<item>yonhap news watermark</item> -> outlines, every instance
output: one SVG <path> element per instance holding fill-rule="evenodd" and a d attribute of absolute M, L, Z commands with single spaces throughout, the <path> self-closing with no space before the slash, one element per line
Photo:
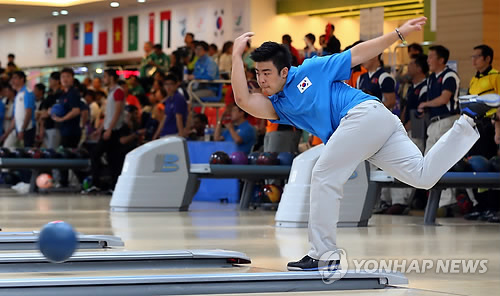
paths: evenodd
<path fill-rule="evenodd" d="M 326 253 L 319 259 L 318 268 L 324 282 L 331 283 L 344 277 L 347 272 L 354 273 L 390 273 L 399 272 L 404 274 L 415 273 L 420 274 L 425 273 L 448 274 L 485 274 L 488 270 L 488 259 L 460 259 L 456 258 L 440 259 L 387 259 L 383 258 L 371 259 L 354 259 L 348 260 L 346 251 L 342 248 Z"/>
<path fill-rule="evenodd" d="M 432 272 L 439 274 L 456 274 L 460 273 L 465 274 L 474 273 L 481 274 L 486 273 L 488 269 L 487 265 L 489 260 L 485 259 L 376 259 L 363 259 L 359 260 L 353 259 L 350 263 L 351 270 L 358 272 L 362 271 L 370 273 L 381 272 L 421 273 Z"/>

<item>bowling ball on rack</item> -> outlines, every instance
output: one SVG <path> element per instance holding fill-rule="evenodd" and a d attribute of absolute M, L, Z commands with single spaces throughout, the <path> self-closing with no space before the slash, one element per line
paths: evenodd
<path fill-rule="evenodd" d="M 28 150 L 27 153 L 28 154 L 30 158 L 37 159 L 43 158 L 43 154 L 41 150 L 37 148 L 32 148 Z"/>
<path fill-rule="evenodd" d="M 231 164 L 231 159 L 228 154 L 222 151 L 217 151 L 213 153 L 212 153 L 210 157 L 209 162 L 211 164 Z"/>
<path fill-rule="evenodd" d="M 264 152 L 260 154 L 257 160 L 257 164 L 260 165 L 278 165 L 279 163 L 279 161 L 277 157 L 277 153 L 268 152 Z"/>
<path fill-rule="evenodd" d="M 500 172 L 500 157 L 498 156 L 493 156 L 489 161 L 489 171 L 492 172 Z"/>
<path fill-rule="evenodd" d="M 44 173 L 42 173 L 37 177 L 36 182 L 37 187 L 41 189 L 48 189 L 52 187 L 53 185 L 53 179 L 51 175 Z"/>
<path fill-rule="evenodd" d="M 14 154 L 9 150 L 11 149 L 5 148 L 0 148 L 0 158 L 10 158 L 14 156 Z"/>
<path fill-rule="evenodd" d="M 259 156 L 259 153 L 257 152 L 253 152 L 248 155 L 248 163 L 252 165 L 256 165 L 257 164 L 257 160 Z"/>
<path fill-rule="evenodd" d="M 239 151 L 235 151 L 237 152 L 233 152 L 230 156 L 232 165 L 233 164 L 244 165 L 248 164 L 248 159 L 247 155 L 243 152 Z"/>
<path fill-rule="evenodd" d="M 479 155 L 475 155 L 468 158 L 468 161 L 471 167 L 474 172 L 488 172 L 489 168 L 489 161 L 486 157 Z"/>
<path fill-rule="evenodd" d="M 289 152 L 280 152 L 277 157 L 280 165 L 284 165 L 291 166 L 293 162 L 293 160 L 295 156 L 293 153 Z"/>
<path fill-rule="evenodd" d="M 450 170 L 450 171 L 455 172 L 471 172 L 472 170 L 467 158 L 461 158 Z"/>
<path fill-rule="evenodd" d="M 260 193 L 260 199 L 262 203 L 279 203 L 281 196 L 283 192 L 282 188 L 276 185 L 270 184 L 263 186 Z"/>
<path fill-rule="evenodd" d="M 45 225 L 39 233 L 38 242 L 38 247 L 41 253 L 50 261 L 56 263 L 61 263 L 70 258 L 76 249 L 78 242 L 76 233 L 71 225 L 63 221 L 54 221 Z"/>

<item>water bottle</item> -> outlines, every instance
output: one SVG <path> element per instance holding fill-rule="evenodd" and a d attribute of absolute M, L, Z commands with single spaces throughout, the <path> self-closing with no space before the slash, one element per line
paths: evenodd
<path fill-rule="evenodd" d="M 187 66 L 184 66 L 183 75 L 183 81 L 187 81 L 188 79 L 188 70 Z"/>
<path fill-rule="evenodd" d="M 204 141 L 207 142 L 211 140 L 211 130 L 209 126 L 210 125 L 206 125 L 204 132 Z"/>

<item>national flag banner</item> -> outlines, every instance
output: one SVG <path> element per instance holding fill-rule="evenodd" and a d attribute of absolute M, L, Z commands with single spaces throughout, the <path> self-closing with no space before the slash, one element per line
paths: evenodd
<path fill-rule="evenodd" d="M 70 49 L 70 53 L 71 57 L 75 57 L 79 56 L 80 42 L 80 24 L 78 23 L 73 23 L 71 27 L 71 36 Z"/>
<path fill-rule="evenodd" d="M 113 53 L 122 53 L 123 51 L 123 17 L 116 17 L 118 18 L 113 18 Z"/>
<path fill-rule="evenodd" d="M 84 27 L 85 28 L 84 33 L 84 56 L 92 56 L 93 54 L 93 23 L 94 22 L 90 21 L 89 22 L 85 22 Z"/>
<path fill-rule="evenodd" d="M 51 55 L 52 53 L 53 36 L 53 32 L 49 31 L 45 33 L 45 54 L 47 55 Z"/>
<path fill-rule="evenodd" d="M 128 51 L 137 51 L 138 49 L 138 16 L 136 15 L 134 16 L 129 16 L 128 19 Z"/>
<path fill-rule="evenodd" d="M 164 47 L 170 48 L 171 46 L 171 11 L 164 11 L 160 13 L 160 42 L 162 46 L 162 48 L 166 48 Z"/>
<path fill-rule="evenodd" d="M 154 43 L 155 31 L 155 16 L 154 12 L 153 12 L 149 14 L 149 41 L 153 43 Z"/>
<path fill-rule="evenodd" d="M 58 27 L 57 46 L 57 58 L 65 58 L 66 56 L 66 25 L 59 25 Z"/>
<path fill-rule="evenodd" d="M 107 53 L 107 31 L 100 31 L 98 35 L 98 54 L 101 55 L 106 55 Z"/>

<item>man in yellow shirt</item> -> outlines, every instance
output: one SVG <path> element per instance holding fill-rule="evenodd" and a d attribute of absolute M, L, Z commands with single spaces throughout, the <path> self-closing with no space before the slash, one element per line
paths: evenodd
<path fill-rule="evenodd" d="M 480 45 L 475 47 L 471 57 L 473 65 L 477 72 L 470 82 L 469 89 L 469 94 L 477 95 L 492 94 L 500 94 L 500 74 L 498 70 L 492 68 L 493 54 L 492 48 L 486 45 Z M 490 158 L 498 153 L 498 146 L 495 142 L 495 128 L 490 118 L 484 118 L 480 121 L 477 121 L 477 127 L 481 136 L 480 138 L 471 149 L 468 154 L 471 155 L 481 155 Z M 475 207 L 476 210 L 464 216 L 465 219 L 470 220 L 480 219 L 498 223 L 500 220 L 495 213 L 497 209 L 494 205 L 498 195 L 498 191 L 479 192 L 476 197 L 478 203 Z"/>

